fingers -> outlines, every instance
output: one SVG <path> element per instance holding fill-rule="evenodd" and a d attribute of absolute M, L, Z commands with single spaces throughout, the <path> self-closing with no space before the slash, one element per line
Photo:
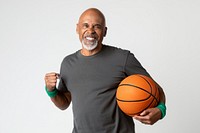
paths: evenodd
<path fill-rule="evenodd" d="M 56 87 L 57 79 L 59 79 L 60 75 L 58 73 L 52 72 L 50 73 L 48 73 L 46 74 L 44 80 L 45 78 L 45 83 L 47 88 L 48 88 L 49 91 L 51 91 Z"/>
<path fill-rule="evenodd" d="M 150 120 L 150 118 L 148 114 L 149 114 L 149 112 L 145 110 L 146 111 L 144 111 L 139 115 L 135 115 L 134 118 L 144 124 L 150 124 L 149 118 Z"/>
<path fill-rule="evenodd" d="M 151 121 L 149 120 L 148 116 L 134 116 L 134 118 L 144 124 L 147 124 L 151 125 Z"/>
<path fill-rule="evenodd" d="M 158 112 L 157 108 L 152 108 L 148 109 L 144 111 L 139 115 L 134 116 L 134 118 L 144 124 L 152 125 L 159 120 L 159 110 Z"/>
<path fill-rule="evenodd" d="M 145 116 L 149 114 L 150 113 L 149 110 L 145 110 L 139 115 L 141 116 Z"/>

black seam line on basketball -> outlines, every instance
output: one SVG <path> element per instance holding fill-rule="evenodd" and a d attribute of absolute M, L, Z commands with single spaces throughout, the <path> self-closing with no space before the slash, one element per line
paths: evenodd
<path fill-rule="evenodd" d="M 149 105 L 142 110 L 132 114 L 132 113 L 127 114 L 129 115 L 133 115 L 131 116 L 142 113 L 144 109 L 145 111 L 147 109 L 151 106 L 152 102 L 153 104 L 154 98 Z"/>
<path fill-rule="evenodd" d="M 152 91 L 152 87 L 148 80 L 147 80 L 143 77 L 139 75 L 138 76 L 144 79 L 149 85 L 151 89 L 151 91 Z M 152 96 L 156 99 L 156 100 L 158 104 L 158 100 L 153 94 Z M 152 80 L 153 80 L 153 79 L 152 78 Z M 157 87 L 156 86 L 156 88 L 157 88 Z M 156 95 L 156 94 L 155 93 L 155 95 Z M 151 92 L 151 93 L 152 93 L 152 92 Z"/>
<path fill-rule="evenodd" d="M 139 75 L 138 76 L 144 79 L 149 85 L 151 89 L 151 91 L 152 91 L 152 87 L 148 80 L 143 77 Z M 153 94 L 152 96 L 156 99 L 156 100 L 158 104 L 158 100 Z M 157 88 L 156 86 L 154 87 Z M 156 85 L 156 83 L 154 84 Z M 152 80 L 153 80 L 153 79 L 152 78 Z M 157 90 L 158 90 L 159 89 L 157 89 Z M 156 95 L 156 94 L 155 93 L 155 95 Z M 152 93 L 152 92 L 151 92 L 151 93 Z"/>
<path fill-rule="evenodd" d="M 144 91 L 150 95 L 147 97 L 148 98 L 137 100 L 122 100 L 117 98 L 117 100 L 125 102 L 135 102 L 138 101 L 136 102 L 143 101 L 149 99 L 150 96 L 153 96 L 156 100 L 158 104 L 158 101 L 156 97 L 154 95 L 142 88 L 134 85 L 128 84 L 121 84 L 118 86 L 130 86 L 138 88 Z M 151 86 L 148 81 L 147 81 L 150 86 L 151 88 Z"/>
<path fill-rule="evenodd" d="M 144 109 L 145 110 L 148 109 L 151 105 L 153 103 L 154 99 L 153 99 L 150 104 L 141 111 L 139 111 L 135 113 L 131 114 L 131 113 L 127 115 L 134 115 L 142 113 Z"/>
<path fill-rule="evenodd" d="M 149 105 L 143 109 L 137 112 L 132 114 L 132 113 L 127 114 L 129 115 L 133 115 L 131 116 L 142 113 L 144 109 L 145 111 L 147 109 L 151 106 L 152 102 L 153 104 L 154 98 Z"/>
<path fill-rule="evenodd" d="M 125 102 L 138 102 L 145 101 L 145 100 L 149 99 L 149 98 L 138 100 L 123 100 L 116 98 L 118 101 Z"/>
<path fill-rule="evenodd" d="M 154 98 L 151 102 L 147 107 L 146 106 L 144 110 L 148 109 L 152 104 L 154 102 L 154 100 L 156 100 L 156 102 L 158 103 L 158 99 L 154 95 L 151 94 L 149 94 L 152 95 Z M 150 87 L 152 92 L 152 87 L 148 80 L 145 79 L 145 78 L 142 77 L 143 77 L 138 75 L 139 77 L 143 78 L 145 81 L 147 81 L 148 84 L 149 84 Z M 127 114 L 132 116 L 141 113 L 142 111 L 138 111 L 137 113 L 133 113 L 133 114 Z M 137 88 L 139 88 L 143 90 L 142 88 L 136 86 L 128 84 L 129 86 L 132 86 Z M 158 89 L 156 89 L 155 95 L 160 91 Z M 122 86 L 126 84 L 123 84 L 119 86 Z M 157 88 L 155 83 L 155 88 Z M 124 102 L 129 102 L 129 101 L 124 101 Z M 119 101 L 122 101 L 122 100 L 119 100 Z M 147 92 L 148 94 L 149 92 Z M 144 90 L 145 91 L 145 90 Z M 118 99 L 117 99 L 118 100 Z"/>
<path fill-rule="evenodd" d="M 153 96 L 151 93 L 144 89 L 140 87 L 130 84 L 121 84 L 118 86 L 130 86 L 138 88 L 144 91 L 150 95 L 150 96 L 147 97 L 147 99 L 152 95 Z"/>
<path fill-rule="evenodd" d="M 147 80 L 143 77 L 139 75 L 137 75 L 146 81 L 150 87 L 151 89 L 151 95 L 152 93 L 152 87 L 148 80 Z"/>

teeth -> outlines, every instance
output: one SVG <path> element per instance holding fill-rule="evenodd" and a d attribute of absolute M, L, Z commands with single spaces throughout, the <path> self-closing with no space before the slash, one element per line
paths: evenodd
<path fill-rule="evenodd" d="M 94 38 L 90 37 L 86 37 L 86 39 L 92 41 L 90 40 L 94 40 Z"/>

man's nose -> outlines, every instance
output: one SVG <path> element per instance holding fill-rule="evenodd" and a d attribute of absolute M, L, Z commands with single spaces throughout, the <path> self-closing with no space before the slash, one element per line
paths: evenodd
<path fill-rule="evenodd" d="M 95 32 L 94 27 L 89 27 L 88 30 L 89 33 L 94 34 Z"/>

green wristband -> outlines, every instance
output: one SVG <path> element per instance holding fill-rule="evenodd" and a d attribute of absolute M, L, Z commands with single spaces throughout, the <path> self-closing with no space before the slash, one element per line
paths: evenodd
<path fill-rule="evenodd" d="M 58 91 L 56 88 L 52 91 L 48 91 L 47 87 L 45 85 L 45 89 L 49 97 L 53 98 L 54 97 L 57 95 Z"/>
<path fill-rule="evenodd" d="M 162 120 L 165 116 L 166 114 L 166 107 L 164 103 L 160 102 L 157 107 L 159 110 L 160 108 L 161 114 L 161 118 Z"/>

